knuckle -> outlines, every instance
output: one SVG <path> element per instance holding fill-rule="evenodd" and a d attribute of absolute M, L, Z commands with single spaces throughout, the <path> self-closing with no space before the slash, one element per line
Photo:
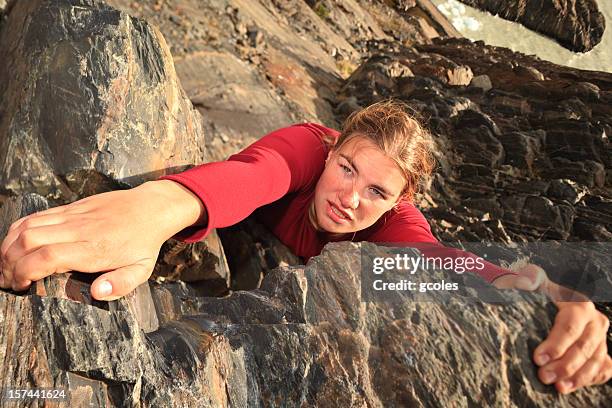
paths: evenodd
<path fill-rule="evenodd" d="M 606 379 L 606 373 L 603 371 L 601 371 L 595 376 L 594 381 L 596 383 L 603 383 Z"/>
<path fill-rule="evenodd" d="M 557 372 L 558 378 L 566 378 L 571 375 L 576 371 L 572 369 L 574 367 L 573 366 L 570 362 L 570 364 L 563 365 L 558 367 L 556 371 Z"/>
<path fill-rule="evenodd" d="M 576 336 L 580 334 L 580 330 L 578 326 L 576 324 L 569 322 L 570 323 L 565 323 L 562 327 L 563 331 L 567 333 L 568 335 L 572 336 Z"/>
<path fill-rule="evenodd" d="M 588 358 L 592 355 L 594 350 L 593 343 L 588 340 L 580 339 L 576 341 L 575 345 L 578 349 L 584 356 Z"/>
<path fill-rule="evenodd" d="M 27 229 L 22 231 L 17 239 L 18 243 L 23 249 L 28 250 L 34 247 L 35 245 L 35 233 L 30 230 Z"/>
<path fill-rule="evenodd" d="M 9 248 L 12 243 L 15 232 L 11 232 L 6 234 L 7 235 L 3 237 L 2 243 L 0 248 L 2 252 L 2 254 L 5 254 Z"/>
<path fill-rule="evenodd" d="M 12 284 L 15 285 L 19 281 L 23 281 L 21 280 L 27 279 L 27 272 L 31 269 L 28 264 L 28 259 L 24 258 L 20 258 L 16 263 L 15 261 L 14 267 L 12 273 Z"/>
<path fill-rule="evenodd" d="M 130 291 L 138 286 L 144 281 L 141 273 L 133 273 L 137 271 L 133 271 L 132 273 L 126 274 L 124 276 L 125 281 L 124 282 L 126 286 L 126 287 L 130 288 Z"/>
<path fill-rule="evenodd" d="M 596 313 L 597 309 L 595 307 L 594 303 L 590 301 L 584 301 L 586 302 L 581 302 L 581 304 L 586 310 L 591 311 L 595 311 Z"/>
<path fill-rule="evenodd" d="M 552 346 L 548 351 L 547 354 L 554 360 L 558 359 L 562 354 L 562 352 L 560 348 L 556 346 Z"/>
<path fill-rule="evenodd" d="M 34 223 L 33 218 L 28 218 L 24 220 L 21 225 L 23 230 L 27 230 L 32 228 L 34 227 Z"/>
<path fill-rule="evenodd" d="M 10 225 L 9 230 L 10 231 L 12 231 L 18 228 L 21 223 L 25 222 L 28 218 L 27 216 L 25 217 L 23 217 L 15 221 Z"/>
<path fill-rule="evenodd" d="M 50 246 L 46 246 L 40 249 L 40 257 L 42 261 L 46 263 L 50 263 L 56 260 L 56 251 Z"/>
<path fill-rule="evenodd" d="M 13 284 L 13 290 L 17 291 L 21 291 L 25 290 L 29 288 L 31 284 L 31 281 L 29 280 L 15 280 Z"/>
<path fill-rule="evenodd" d="M 5 263 L 4 270 L 9 269 L 15 265 L 17 261 L 21 258 L 22 254 L 15 250 L 11 250 L 6 253 L 4 257 L 4 265 Z"/>
<path fill-rule="evenodd" d="M 28 288 L 29 286 L 29 280 L 16 274 L 13 278 L 11 285 L 12 289 L 16 291 L 22 291 Z"/>
<path fill-rule="evenodd" d="M 575 374 L 572 379 L 574 384 L 574 388 L 579 388 L 590 383 L 592 380 L 592 375 L 588 373 L 584 372 L 580 372 Z"/>

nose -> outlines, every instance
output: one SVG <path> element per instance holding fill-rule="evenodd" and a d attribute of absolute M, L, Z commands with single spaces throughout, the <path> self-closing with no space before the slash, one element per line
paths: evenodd
<path fill-rule="evenodd" d="M 359 195 L 356 189 L 351 185 L 343 191 L 340 195 L 340 203 L 344 208 L 357 209 L 359 205 Z"/>

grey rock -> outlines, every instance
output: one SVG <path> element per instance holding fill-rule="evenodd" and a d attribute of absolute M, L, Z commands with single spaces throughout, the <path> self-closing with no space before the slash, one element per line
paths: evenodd
<path fill-rule="evenodd" d="M 577 202 L 581 200 L 585 193 L 584 189 L 580 188 L 576 183 L 571 180 L 567 179 L 557 179 L 551 181 L 547 191 L 547 195 L 558 199 L 565 200 L 572 204 L 576 204 Z"/>
<path fill-rule="evenodd" d="M 226 294 L 230 286 L 230 272 L 223 247 L 216 231 L 212 231 L 204 240 L 195 243 L 189 244 L 173 239 L 169 239 L 162 246 L 151 278 L 162 282 L 177 281 L 199 283 L 207 288 L 206 295 L 221 295 Z"/>
<path fill-rule="evenodd" d="M 268 84 L 252 66 L 228 52 L 202 52 L 176 59 L 176 67 L 177 73 L 190 99 L 196 108 L 202 115 L 203 124 L 208 139 L 207 154 L 211 160 L 224 160 L 230 155 L 243 148 L 265 134 L 293 122 L 292 113 L 275 92 L 274 88 Z"/>
<path fill-rule="evenodd" d="M 458 404 L 515 405 L 560 406 L 556 394 L 537 380 L 535 367 L 531 362 L 531 353 L 552 322 L 554 311 L 540 295 L 528 295 L 512 301 L 513 294 L 502 295 L 511 302 L 494 306 L 466 298 L 468 292 L 441 303 L 439 294 L 433 294 L 433 302 L 416 301 L 408 293 L 396 292 L 384 303 L 374 300 L 366 303 L 360 288 L 367 282 L 360 267 L 361 256 L 390 256 L 392 250 L 370 244 L 332 243 L 305 267 L 279 268 L 267 274 L 259 290 L 235 293 L 225 298 L 195 298 L 197 313 L 166 322 L 153 332 L 143 333 L 129 311 L 109 311 L 68 300 L 0 293 L 1 308 L 9 313 L 0 316 L 1 354 L 18 386 L 49 384 L 69 390 L 74 401 L 106 401 L 107 406 L 255 406 L 321 406 L 340 403 L 344 406 L 370 405 L 377 406 L 403 405 L 408 401 L 423 406 Z M 611 397 L 609 387 L 591 387 L 564 397 L 569 406 L 587 405 L 598 406 Z M 480 282 L 476 277 L 456 275 L 452 279 L 465 285 Z M 36 360 L 35 370 L 26 369 Z M 17 336 L 17 330 L 25 330 L 25 335 Z M 424 279 L 440 279 L 439 274 Z"/>
<path fill-rule="evenodd" d="M 528 133 L 516 132 L 512 132 L 500 136 L 499 138 L 504 148 L 506 154 L 505 158 L 505 162 L 519 168 L 526 169 L 529 176 L 533 175 L 534 162 L 541 154 L 542 144 L 541 139 Z"/>
<path fill-rule="evenodd" d="M 22 196 L 11 197 L 5 201 L 0 209 L 0 219 L 2 222 L 0 225 L 0 237 L 5 237 L 10 227 L 13 222 L 34 212 L 41 211 L 49 208 L 49 202 L 43 197 L 34 193 L 30 193 Z"/>
<path fill-rule="evenodd" d="M 258 288 L 266 274 L 280 266 L 299 265 L 303 263 L 301 259 L 295 255 L 270 232 L 258 222 L 255 217 L 251 217 L 231 227 L 219 229 L 219 233 L 231 272 L 231 289 L 236 290 L 249 290 Z"/>
<path fill-rule="evenodd" d="M 552 2 L 544 0 L 459 0 L 466 4 L 484 10 L 508 20 L 518 22 L 528 28 L 552 38 L 568 49 L 579 52 L 589 51 L 601 41 L 606 24 L 603 14 L 599 10 L 596 0 L 564 0 Z"/>
<path fill-rule="evenodd" d="M 96 173 L 132 186 L 188 164 L 199 163 L 204 159 L 204 139 L 199 115 L 193 109 L 178 82 L 167 46 L 157 30 L 143 21 L 131 17 L 95 0 L 48 1 L 16 2 L 9 15 L 0 39 L 0 60 L 5 61 L 0 68 L 0 164 L 0 183 L 13 192 L 35 192 L 67 201 L 73 199 L 64 180 L 77 172 L 87 172 L 93 178 Z"/>
<path fill-rule="evenodd" d="M 489 91 L 492 87 L 492 84 L 490 78 L 486 75 L 477 75 L 479 76 L 474 76 L 471 81 L 469 86 L 472 87 L 481 89 L 485 92 Z"/>
<path fill-rule="evenodd" d="M 570 160 L 562 157 L 557 157 L 552 160 L 553 167 L 542 171 L 543 175 L 550 178 L 568 178 L 580 184 L 590 188 L 597 186 L 599 187 L 603 187 L 605 183 L 605 168 L 601 163 L 589 160 L 587 160 L 582 162 Z"/>

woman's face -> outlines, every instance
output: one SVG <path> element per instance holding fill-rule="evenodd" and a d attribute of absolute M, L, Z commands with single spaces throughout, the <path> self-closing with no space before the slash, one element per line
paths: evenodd
<path fill-rule="evenodd" d="M 329 153 L 324 170 L 316 186 L 314 201 L 315 218 L 319 228 L 331 233 L 349 233 L 364 229 L 374 224 L 384 213 L 388 211 L 396 204 L 405 185 L 405 181 L 400 170 L 393 160 L 391 159 L 370 140 L 362 136 L 357 136 L 348 141 L 338 150 L 333 150 Z"/>

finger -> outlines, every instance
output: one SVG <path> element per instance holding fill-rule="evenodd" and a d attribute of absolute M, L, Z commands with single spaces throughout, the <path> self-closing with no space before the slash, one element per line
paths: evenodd
<path fill-rule="evenodd" d="M 115 300 L 128 294 L 141 284 L 147 281 L 152 272 L 152 267 L 145 264 L 132 264 L 106 273 L 97 278 L 92 284 L 91 289 L 92 296 L 97 299 L 107 301 Z"/>
<path fill-rule="evenodd" d="M 14 268 L 14 277 L 11 283 L 12 287 L 16 290 L 22 290 L 28 286 L 33 281 L 41 279 L 54 273 L 61 273 L 73 270 L 84 272 L 96 272 L 109 270 L 105 257 L 97 252 L 92 244 L 88 242 L 68 242 L 64 243 L 56 243 L 44 246 L 24 256 L 17 261 Z"/>
<path fill-rule="evenodd" d="M 609 381 L 612 376 L 612 357 L 606 355 L 604 359 L 604 363 L 603 363 L 599 372 L 595 377 L 593 381 L 594 384 L 603 384 Z"/>
<path fill-rule="evenodd" d="M 601 328 L 598 323 L 592 321 L 587 324 L 583 333 L 568 349 L 561 358 L 553 361 L 541 368 L 544 370 L 553 370 L 557 375 L 557 379 L 564 379 L 571 376 L 584 365 L 587 360 L 591 357 L 601 342 L 602 337 L 600 333 Z"/>
<path fill-rule="evenodd" d="M 33 218 L 41 217 L 42 216 L 55 214 L 59 214 L 65 211 L 68 205 L 62 206 L 54 207 L 34 213 L 30 214 L 19 219 L 12 223 L 8 231 L 16 230 L 24 222 Z"/>
<path fill-rule="evenodd" d="M 64 224 L 45 225 L 32 228 L 22 231 L 14 242 L 8 249 L 3 259 L 3 263 L 10 266 L 16 262 L 20 258 L 26 254 L 35 250 L 45 245 L 57 243 L 77 241 L 79 233 L 79 223 L 62 223 Z"/>
<path fill-rule="evenodd" d="M 548 384 L 550 383 L 568 379 L 576 373 L 593 355 L 601 343 L 602 335 L 601 326 L 598 321 L 592 321 L 587 324 L 583 333 L 568 349 L 561 358 L 553 361 L 540 368 L 539 372 L 541 381 Z"/>
<path fill-rule="evenodd" d="M 46 245 L 77 241 L 77 229 L 67 224 L 58 224 L 38 227 L 29 229 L 22 231 L 17 239 L 15 239 L 3 258 L 2 269 L 5 284 L 12 285 L 15 272 L 16 263 L 30 253 Z"/>
<path fill-rule="evenodd" d="M 59 213 L 61 214 L 49 214 L 25 219 L 21 219 L 20 227 L 10 230 L 0 247 L 0 252 L 3 258 L 6 257 L 6 253 L 11 246 L 23 231 L 39 227 L 60 224 L 66 222 L 66 215 Z"/>
<path fill-rule="evenodd" d="M 605 362 L 605 358 L 607 353 L 607 349 L 605 341 L 600 343 L 600 344 L 589 360 L 569 378 L 558 382 L 556 385 L 558 391 L 564 394 L 571 392 L 576 389 L 592 384 L 600 369 Z"/>
<path fill-rule="evenodd" d="M 555 322 L 548 336 L 534 351 L 534 360 L 536 364 L 541 366 L 564 355 L 569 347 L 581 336 L 588 320 L 583 318 L 578 314 L 585 313 L 585 309 L 572 307 L 560 309 L 555 319 Z"/>
<path fill-rule="evenodd" d="M 534 291 L 540 287 L 547 279 L 546 271 L 540 267 L 534 264 L 529 264 L 520 270 L 521 276 L 519 280 L 520 284 L 527 286 L 524 290 Z"/>
<path fill-rule="evenodd" d="M 523 276 L 520 276 L 516 278 L 515 283 L 515 288 L 521 290 L 530 291 L 534 291 L 538 289 L 540 285 L 540 283 L 531 279 L 531 278 Z"/>

